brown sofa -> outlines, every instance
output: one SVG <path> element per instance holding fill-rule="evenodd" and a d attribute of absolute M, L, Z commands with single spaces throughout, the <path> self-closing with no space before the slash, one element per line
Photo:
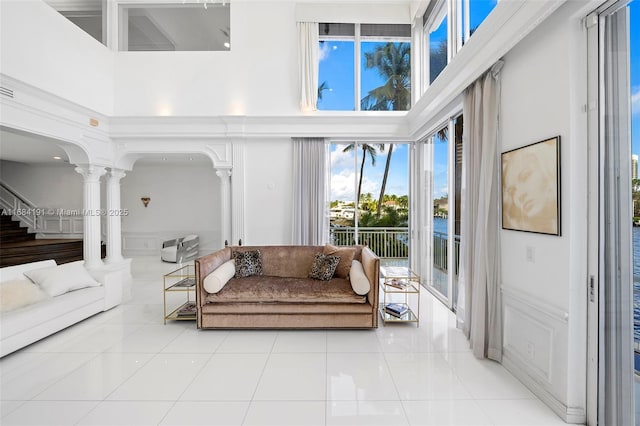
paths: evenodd
<path fill-rule="evenodd" d="M 328 281 L 321 281 L 307 278 L 316 253 L 323 253 L 323 246 L 244 246 L 225 248 L 195 260 L 196 288 L 197 326 L 204 329 L 215 328 L 375 328 L 378 324 L 377 308 L 378 304 L 379 258 L 368 247 L 356 246 L 355 259 L 361 262 L 370 287 L 368 294 L 360 296 L 354 292 L 348 279 L 335 277 Z M 204 287 L 204 281 L 207 276 L 230 259 L 234 251 L 246 251 L 260 249 L 262 257 L 263 274 L 242 278 L 231 278 L 218 293 L 208 293 Z"/>

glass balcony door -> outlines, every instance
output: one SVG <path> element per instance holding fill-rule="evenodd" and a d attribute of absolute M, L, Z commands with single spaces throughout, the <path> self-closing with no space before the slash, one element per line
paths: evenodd
<path fill-rule="evenodd" d="M 416 211 L 420 212 L 412 222 L 413 257 L 411 263 L 414 269 L 420 271 L 423 285 L 451 309 L 455 311 L 457 298 L 457 285 L 459 265 L 460 229 L 460 204 L 462 161 L 462 115 L 450 120 L 424 140 L 416 144 L 413 151 L 414 158 L 412 162 L 412 196 L 415 200 Z"/>
<path fill-rule="evenodd" d="M 337 245 L 365 244 L 387 263 L 402 265 L 408 265 L 409 249 L 408 223 L 409 219 L 409 195 L 408 180 L 409 144 L 403 144 L 351 142 L 331 144 L 331 183 L 330 212 L 330 230 L 329 241 Z"/>

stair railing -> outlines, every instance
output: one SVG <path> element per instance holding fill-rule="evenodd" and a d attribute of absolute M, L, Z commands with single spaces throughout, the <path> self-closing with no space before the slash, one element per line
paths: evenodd
<path fill-rule="evenodd" d="M 17 194 L 17 192 L 4 183 L 0 182 L 0 207 L 4 210 L 4 214 L 16 217 L 25 225 L 33 231 L 38 230 L 38 218 L 41 212 L 34 204 Z"/>

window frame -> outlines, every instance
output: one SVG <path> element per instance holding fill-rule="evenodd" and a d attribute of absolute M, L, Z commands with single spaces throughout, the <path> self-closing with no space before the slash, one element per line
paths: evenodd
<path fill-rule="evenodd" d="M 354 69 L 354 112 L 374 112 L 361 109 L 362 90 L 361 71 L 361 62 L 362 42 L 404 42 L 409 43 L 411 50 L 411 55 L 413 55 L 413 40 L 411 35 L 405 37 L 399 36 L 375 36 L 371 35 L 365 36 L 361 36 L 361 25 L 370 23 L 342 22 L 341 23 L 354 25 L 354 36 L 326 35 L 319 35 L 319 42 L 328 41 L 354 41 L 354 55 L 353 59 Z M 410 105 L 413 105 L 413 92 L 412 90 Z M 348 111 L 346 110 L 319 110 L 320 111 Z M 374 111 L 377 112 L 399 112 L 397 111 Z M 413 68 L 410 73 L 413 75 Z"/>
<path fill-rule="evenodd" d="M 433 30 L 437 29 L 436 24 L 441 23 L 444 16 L 448 17 L 447 40 L 447 66 L 460 51 L 471 36 L 470 30 L 471 0 L 437 0 L 432 8 L 426 10 L 422 18 L 423 23 L 422 28 L 422 38 L 424 45 L 421 49 L 422 60 L 421 62 L 422 70 L 421 74 L 422 82 L 422 93 L 424 93 L 432 83 L 430 80 L 430 34 Z M 496 6 L 502 0 L 496 0 Z"/>

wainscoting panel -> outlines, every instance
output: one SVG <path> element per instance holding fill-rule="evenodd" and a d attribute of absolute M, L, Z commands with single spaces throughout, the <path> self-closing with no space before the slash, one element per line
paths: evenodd
<path fill-rule="evenodd" d="M 122 237 L 122 243 L 123 253 L 124 257 L 137 256 L 155 255 L 159 256 L 162 245 L 162 241 L 157 233 L 145 233 L 123 232 Z"/>
<path fill-rule="evenodd" d="M 163 242 L 180 236 L 186 236 L 189 232 L 180 231 L 170 232 L 172 231 L 154 232 L 137 232 L 123 231 L 122 236 L 123 257 L 142 256 L 160 256 L 162 245 Z M 219 232 L 215 231 L 203 231 L 198 234 L 200 242 L 199 255 L 201 256 L 217 250 L 223 246 L 220 240 Z"/>
<path fill-rule="evenodd" d="M 560 309 L 539 301 L 532 295 L 521 290 L 502 285 L 502 294 L 504 335 L 503 339 L 503 365 L 560 416 L 566 421 L 575 420 L 575 414 L 567 404 L 566 390 L 567 386 L 566 370 L 568 363 L 568 313 Z"/>
<path fill-rule="evenodd" d="M 82 239 L 84 231 L 83 228 L 83 217 L 76 215 L 64 215 L 66 216 L 47 215 L 40 218 L 38 222 L 39 226 L 36 230 L 39 238 L 77 238 Z"/>

